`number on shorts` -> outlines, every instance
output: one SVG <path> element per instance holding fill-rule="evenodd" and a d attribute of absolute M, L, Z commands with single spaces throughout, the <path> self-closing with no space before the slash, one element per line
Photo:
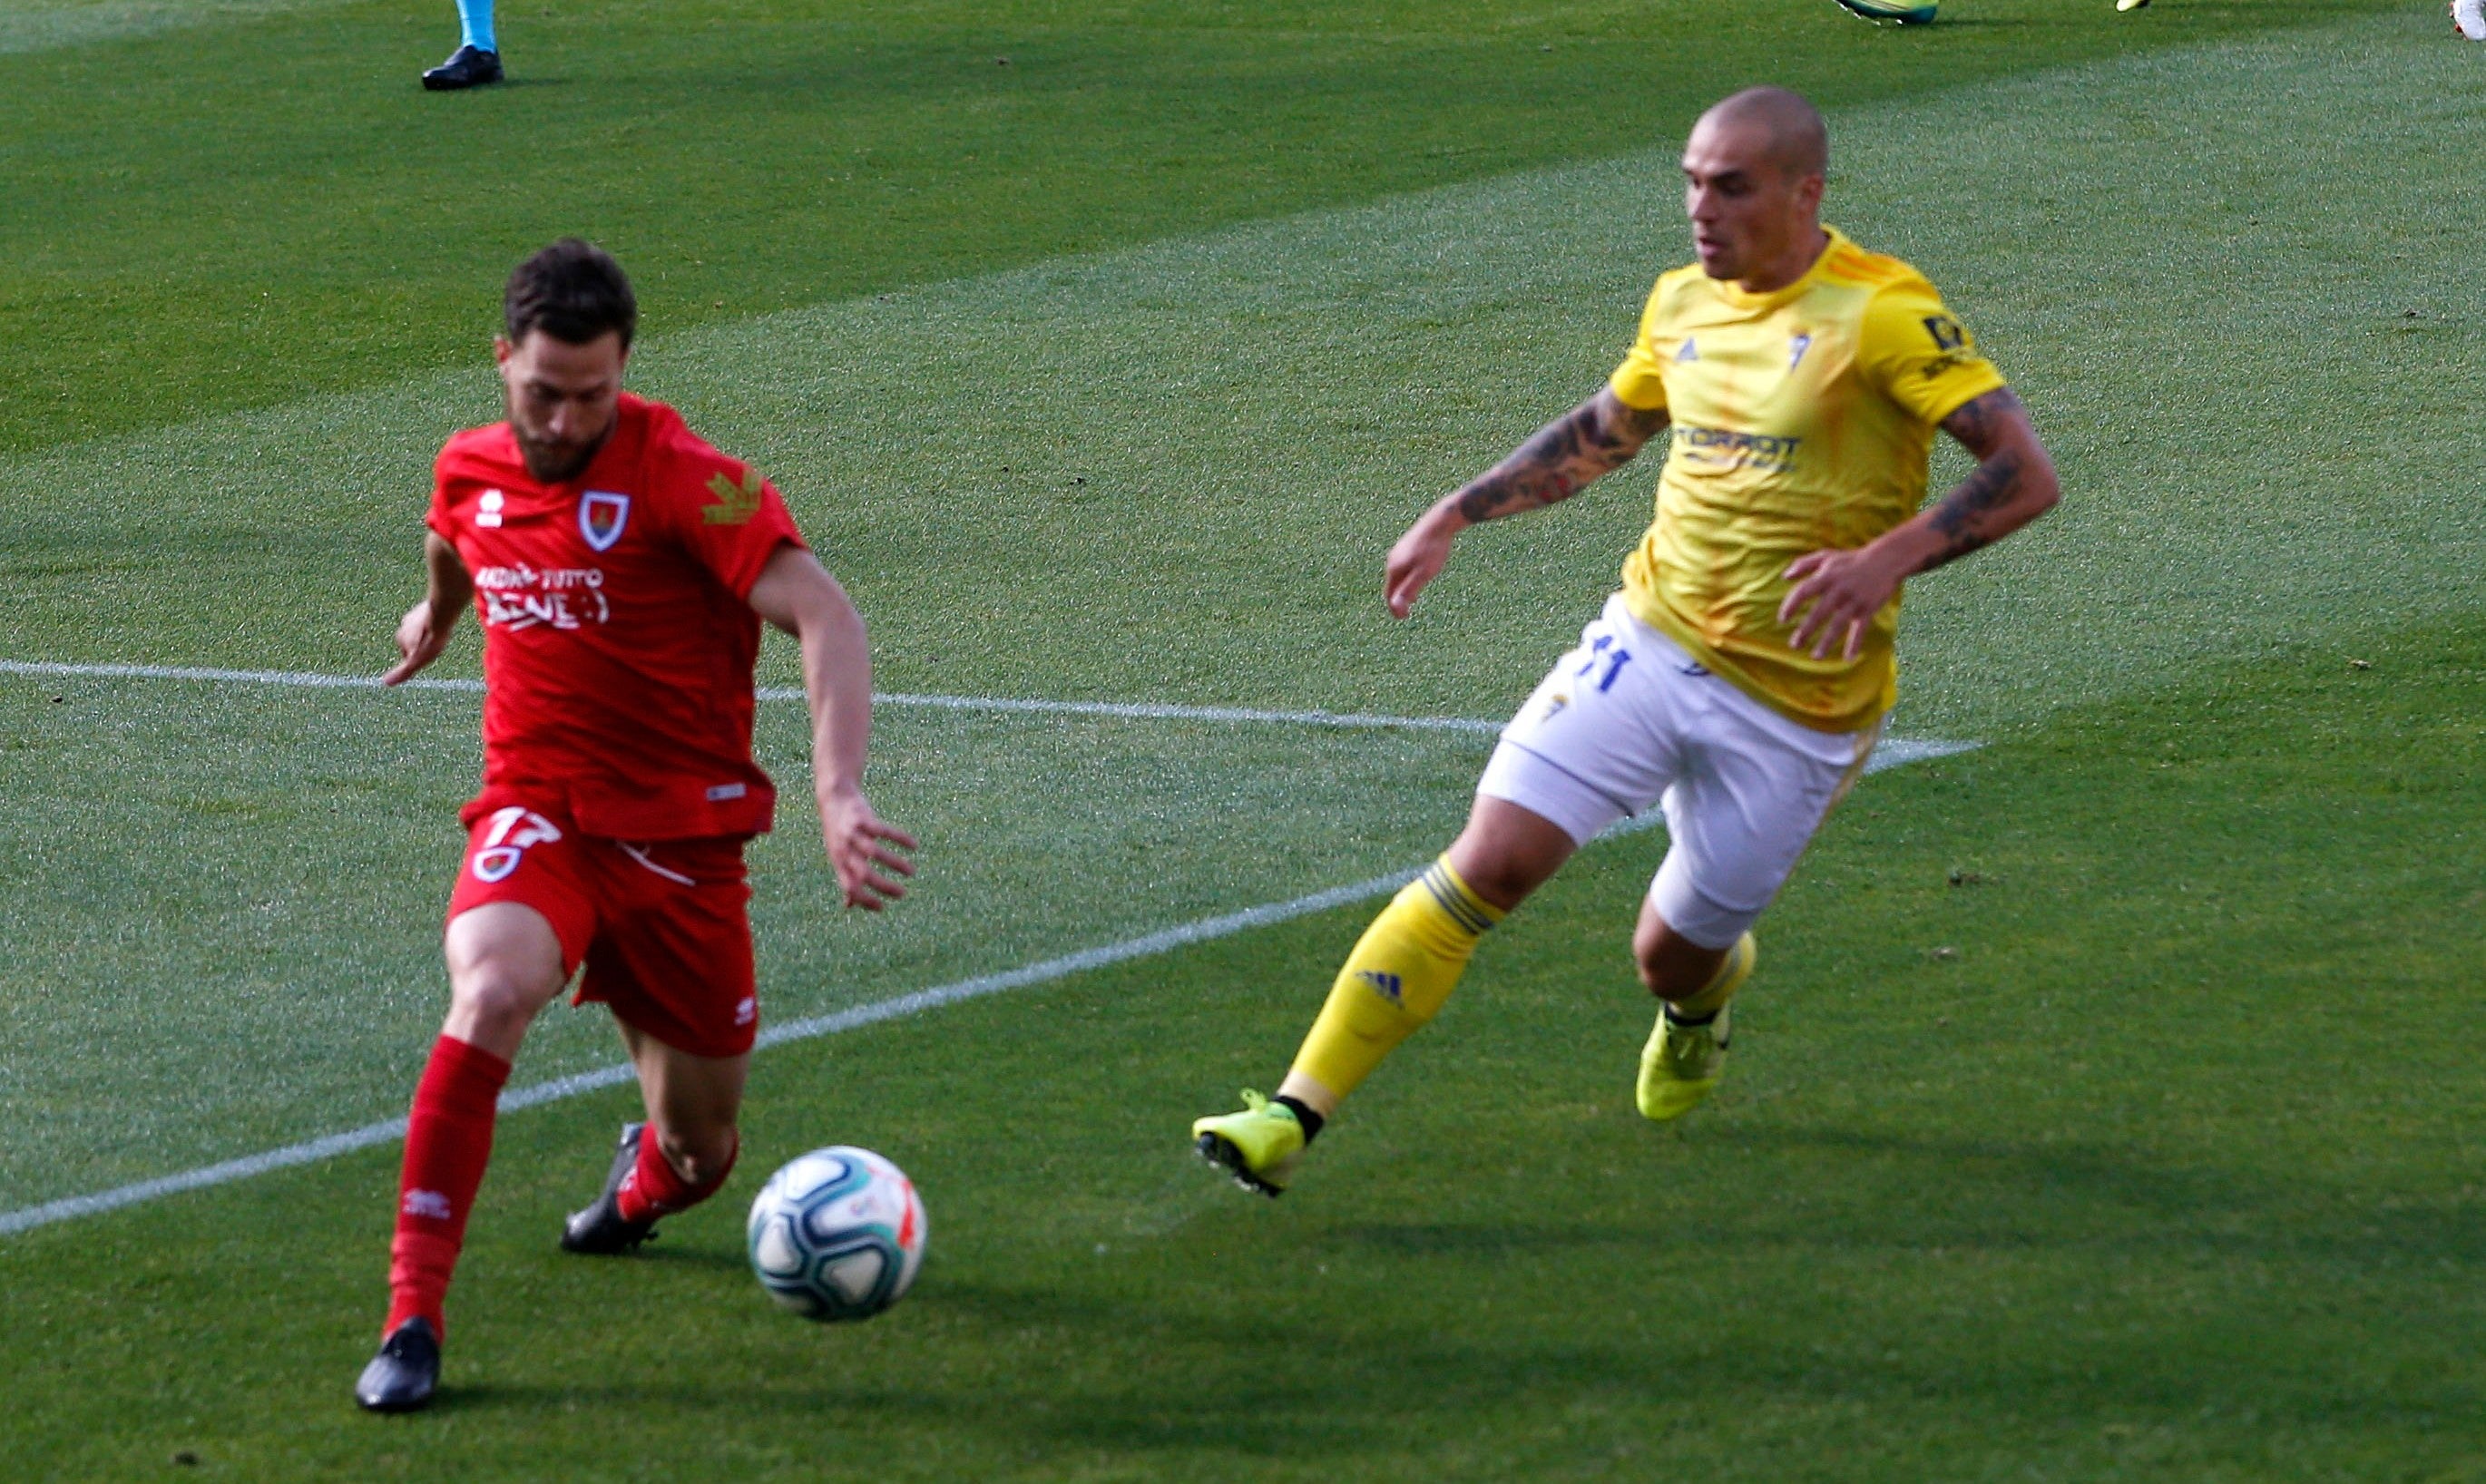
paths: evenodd
<path fill-rule="evenodd" d="M 477 878 L 488 884 L 506 879 L 521 863 L 524 851 L 531 845 L 560 840 L 562 832 L 540 814 L 513 805 L 495 811 L 483 841 L 483 847 L 473 856 L 472 870 Z"/>
<path fill-rule="evenodd" d="M 1588 675 L 1602 661 L 1605 666 L 1604 674 L 1595 684 L 1600 694 L 1611 690 L 1622 669 L 1633 658 L 1628 650 L 1616 646 L 1612 635 L 1599 635 L 1588 647 L 1588 658 L 1575 673 L 1575 677 Z"/>

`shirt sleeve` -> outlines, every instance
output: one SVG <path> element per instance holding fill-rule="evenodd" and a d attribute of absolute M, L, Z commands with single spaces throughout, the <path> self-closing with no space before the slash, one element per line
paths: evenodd
<path fill-rule="evenodd" d="M 1998 370 L 1980 353 L 1965 326 L 1948 311 L 1929 283 L 1915 278 L 1880 290 L 1869 304 L 1864 317 L 1858 360 L 1863 378 L 1924 424 L 1937 425 L 1971 399 L 2007 385 Z"/>
<path fill-rule="evenodd" d="M 1656 352 L 1653 335 L 1659 313 L 1659 291 L 1652 291 L 1626 357 L 1610 377 L 1609 386 L 1617 398 L 1629 406 L 1650 412 L 1665 411 L 1669 405 L 1663 377 L 1664 364 Z"/>
<path fill-rule="evenodd" d="M 434 463 L 432 490 L 425 519 L 428 530 L 454 543 L 456 535 L 451 517 L 448 499 L 449 474 L 449 452 L 445 447 Z"/>
<path fill-rule="evenodd" d="M 694 440 L 675 452 L 677 537 L 690 555 L 738 598 L 746 598 L 771 557 L 781 545 L 807 546 L 776 488 L 757 471 Z"/>

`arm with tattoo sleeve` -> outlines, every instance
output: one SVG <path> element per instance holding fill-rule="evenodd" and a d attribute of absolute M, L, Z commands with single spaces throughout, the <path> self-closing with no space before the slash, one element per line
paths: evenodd
<path fill-rule="evenodd" d="M 1669 426 L 1668 413 L 1630 407 L 1607 388 L 1540 429 L 1508 457 L 1430 508 L 1393 547 L 1386 569 L 1385 598 L 1393 615 L 1405 618 L 1419 594 L 1446 565 L 1452 539 L 1465 527 L 1558 503 L 1632 459 L 1646 443 Z"/>
<path fill-rule="evenodd" d="M 1977 397 L 1952 412 L 1940 426 L 1978 459 L 1976 468 L 1936 504 L 1860 549 L 1813 551 L 1791 563 L 1784 574 L 1795 584 L 1780 609 L 1780 620 L 1796 624 L 1790 646 L 1821 657 L 1843 638 L 1845 655 L 1854 657 L 1865 628 L 1909 577 L 1931 570 L 2005 536 L 2037 518 L 2058 502 L 2059 488 L 2053 466 L 2018 397 L 2006 386 Z"/>
<path fill-rule="evenodd" d="M 2050 459 L 2037 441 L 2023 405 L 2007 387 L 1965 403 L 1941 425 L 1945 430 L 1979 459 L 1977 467 L 1924 515 L 1927 526 L 1943 540 L 1923 555 L 1910 574 L 1928 571 L 2011 534 L 2052 508 L 2059 493 Z"/>

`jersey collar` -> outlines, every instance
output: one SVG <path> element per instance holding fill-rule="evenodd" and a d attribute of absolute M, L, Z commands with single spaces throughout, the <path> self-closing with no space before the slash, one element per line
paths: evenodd
<path fill-rule="evenodd" d="M 1726 303 L 1739 310 L 1767 311 L 1792 301 L 1812 288 L 1823 272 L 1825 266 L 1841 248 L 1852 245 L 1844 233 L 1824 222 L 1821 227 L 1827 238 L 1824 248 L 1801 277 L 1781 289 L 1762 294 L 1750 293 L 1731 281 L 1712 280 L 1712 288 Z"/>

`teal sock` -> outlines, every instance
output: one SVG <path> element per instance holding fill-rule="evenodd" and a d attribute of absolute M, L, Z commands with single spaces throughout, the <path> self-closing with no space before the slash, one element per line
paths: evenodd
<path fill-rule="evenodd" d="M 457 0 L 462 31 L 462 43 L 483 51 L 497 52 L 493 16 L 494 0 Z"/>

